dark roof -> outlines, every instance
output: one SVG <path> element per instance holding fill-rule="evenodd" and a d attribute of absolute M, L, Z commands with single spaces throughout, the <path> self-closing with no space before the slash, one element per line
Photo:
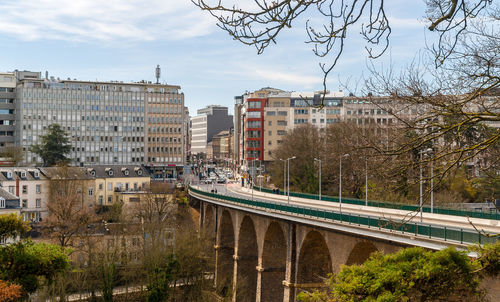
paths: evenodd
<path fill-rule="evenodd" d="M 93 179 L 93 176 L 88 173 L 86 168 L 80 167 L 42 167 L 44 168 L 39 168 L 40 172 L 46 177 L 50 179 L 65 179 L 84 180 L 88 180 Z"/>
<path fill-rule="evenodd" d="M 27 168 L 17 167 L 15 168 L 0 168 L 0 181 L 10 181 L 15 180 L 18 178 L 21 180 L 34 180 L 45 179 L 45 178 L 40 172 L 37 168 Z M 7 177 L 9 176 L 9 172 L 11 172 L 11 177 Z M 37 175 L 38 173 L 38 177 L 34 177 Z"/>
<path fill-rule="evenodd" d="M 144 166 L 138 165 L 125 165 L 121 166 L 111 165 L 103 165 L 101 166 L 94 166 L 86 167 L 88 173 L 96 178 L 115 178 L 138 177 L 151 177 L 150 173 L 146 170 Z"/>
<path fill-rule="evenodd" d="M 1 188 L 0 189 L 0 197 L 5 199 L 6 200 L 19 200 L 19 197 L 16 196 Z"/>

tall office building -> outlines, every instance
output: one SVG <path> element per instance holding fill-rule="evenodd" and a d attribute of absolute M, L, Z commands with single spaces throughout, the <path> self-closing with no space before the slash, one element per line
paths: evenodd
<path fill-rule="evenodd" d="M 212 140 L 213 136 L 223 130 L 227 130 L 233 127 L 233 116 L 228 114 L 228 108 L 223 106 L 211 105 L 197 111 L 197 116 L 191 118 L 191 127 L 192 131 L 191 140 L 191 154 L 195 155 L 202 153 L 207 153 L 207 146 Z"/>
<path fill-rule="evenodd" d="M 15 107 L 15 145 L 22 147 L 27 164 L 34 164 L 42 160 L 30 151 L 30 146 L 39 142 L 50 124 L 56 123 L 69 133 L 73 149 L 70 155 L 76 165 L 93 165 L 102 164 L 115 165 L 144 164 L 151 167 L 163 176 L 175 177 L 185 161 L 185 154 L 182 128 L 184 117 L 184 95 L 179 91 L 181 86 L 151 83 L 144 81 L 134 83 L 91 81 L 61 80 L 46 76 L 42 78 L 40 72 L 16 72 L 17 84 Z"/>
<path fill-rule="evenodd" d="M 15 105 L 16 91 L 16 81 L 14 73 L 0 73 L 0 147 L 14 144 Z"/>

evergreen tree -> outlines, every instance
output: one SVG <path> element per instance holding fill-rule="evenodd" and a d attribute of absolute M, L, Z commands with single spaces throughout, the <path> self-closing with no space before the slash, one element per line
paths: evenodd
<path fill-rule="evenodd" d="M 38 155 L 42 158 L 44 166 L 53 166 L 59 163 L 67 163 L 71 160 L 67 156 L 71 151 L 71 145 L 70 140 L 66 131 L 58 124 L 51 124 L 48 128 L 47 134 L 41 136 L 41 143 L 32 146 L 31 149 L 32 152 Z"/>

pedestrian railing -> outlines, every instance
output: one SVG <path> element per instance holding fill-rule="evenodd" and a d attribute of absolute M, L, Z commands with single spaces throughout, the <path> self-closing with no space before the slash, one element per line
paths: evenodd
<path fill-rule="evenodd" d="M 378 217 L 359 214 L 343 213 L 331 210 L 272 202 L 257 200 L 251 200 L 220 194 L 211 193 L 200 190 L 190 186 L 189 190 L 194 193 L 215 199 L 221 200 L 252 207 L 265 209 L 292 214 L 300 216 L 335 222 L 338 222 L 396 232 L 409 235 L 422 236 L 429 238 L 468 244 L 478 244 L 493 243 L 497 241 L 499 237 L 494 234 L 483 233 L 472 229 L 459 228 L 442 226 L 409 221 L 399 221 Z"/>
<path fill-rule="evenodd" d="M 458 216 L 477 218 L 496 220 L 500 220 L 500 213 L 490 213 L 478 212 L 463 210 L 440 207 L 433 207 L 433 213 L 438 214 Z M 396 203 L 376 201 L 368 200 L 368 206 L 401 210 L 414 211 L 419 211 L 419 206 Z M 290 192 L 290 196 L 309 199 L 319 200 L 319 195 L 295 192 Z M 366 205 L 365 200 L 353 198 L 343 198 L 341 203 L 357 205 Z M 322 195 L 321 198 L 322 201 L 339 202 L 338 197 Z M 253 190 L 269 193 L 277 194 L 277 193 L 270 189 L 255 186 Z M 423 212 L 431 213 L 431 208 L 428 206 L 422 206 Z M 284 196 L 284 194 L 281 190 L 279 194 Z"/>

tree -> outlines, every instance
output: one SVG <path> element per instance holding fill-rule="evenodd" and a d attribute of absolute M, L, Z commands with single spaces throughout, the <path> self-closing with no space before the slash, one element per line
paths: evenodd
<path fill-rule="evenodd" d="M 69 251 L 55 245 L 42 243 L 37 243 L 20 241 L 16 243 L 0 247 L 0 279 L 17 284 L 21 286 L 23 294 L 36 292 L 43 280 L 50 282 L 60 273 L 64 272 L 69 266 L 69 262 L 68 255 Z M 15 236 L 27 230 L 26 224 L 22 222 L 20 218 L 13 215 L 0 217 L 0 228 L 3 232 L 3 236 L 7 238 Z M 11 287 L 7 284 L 7 288 L 12 289 L 16 289 Z"/>
<path fill-rule="evenodd" d="M 70 159 L 66 156 L 71 152 L 72 149 L 70 141 L 68 137 L 68 133 L 58 124 L 52 124 L 48 126 L 48 130 L 47 134 L 41 136 L 41 143 L 31 146 L 31 151 L 41 157 L 43 162 L 43 166 L 53 166 L 59 163 L 69 163 Z"/>
<path fill-rule="evenodd" d="M 314 17 L 316 26 L 311 24 L 308 18 L 305 25 L 306 31 L 306 42 L 313 45 L 313 54 L 321 58 L 330 57 L 329 63 L 320 63 L 320 68 L 324 75 L 323 82 L 324 95 L 327 90 L 326 82 L 329 74 L 339 61 L 352 30 L 358 31 L 367 44 L 365 48 L 369 58 L 378 58 L 388 49 L 391 30 L 390 19 L 385 10 L 387 5 L 386 1 L 364 0 L 306 0 L 302 1 L 286 0 L 254 0 L 253 5 L 248 3 L 240 4 L 235 1 L 207 0 L 190 0 L 197 6 L 203 10 L 208 12 L 218 21 L 217 25 L 234 39 L 244 44 L 256 47 L 258 55 L 262 53 L 270 44 L 276 44 L 277 39 L 283 31 L 289 30 L 300 17 L 307 14 Z M 490 0 L 433 0 L 427 2 L 426 18 L 428 22 L 428 29 L 439 34 L 439 41 L 435 47 L 435 62 L 439 65 L 451 55 L 457 40 L 468 26 L 470 19 L 484 15 L 485 8 L 492 4 Z M 325 106 L 323 101 L 319 107 Z M 360 31 L 355 26 L 361 26 Z"/>
<path fill-rule="evenodd" d="M 0 281 L 0 301 L 8 302 L 12 302 L 17 301 L 21 298 L 22 294 L 20 285 L 14 284 L 1 280 Z"/>
<path fill-rule="evenodd" d="M 10 238 L 16 238 L 25 234 L 30 230 L 29 226 L 27 222 L 22 221 L 18 215 L 14 214 L 7 215 L 0 215 L 0 241 Z"/>
<path fill-rule="evenodd" d="M 370 92 L 376 95 L 390 96 L 390 101 L 377 101 L 375 97 L 369 98 L 391 112 L 406 132 L 414 132 L 414 136 L 406 140 L 397 139 L 400 143 L 389 147 L 383 146 L 373 146 L 379 153 L 391 156 L 420 151 L 432 147 L 434 151 L 431 157 L 424 158 L 424 163 L 436 163 L 441 166 L 436 175 L 438 179 L 443 178 L 451 170 L 470 162 L 477 166 L 479 161 L 487 161 L 494 165 L 497 159 L 500 137 L 500 129 L 496 126 L 500 121 L 500 114 L 498 110 L 500 99 L 500 80 L 498 76 L 500 72 L 500 8 L 485 10 L 488 14 L 477 20 L 469 22 L 468 26 L 454 42 L 444 40 L 442 50 L 447 53 L 446 60 L 442 62 L 439 69 L 430 68 L 431 62 L 439 50 L 432 50 L 429 58 L 424 57 L 421 64 L 412 64 L 399 74 L 389 71 L 378 71 L 372 67 L 371 77 L 366 81 L 365 93 Z M 418 116 L 409 117 L 404 115 L 404 110 L 419 110 Z"/>
<path fill-rule="evenodd" d="M 60 246 L 64 247 L 73 245 L 73 238 L 85 229 L 97 219 L 93 207 L 92 201 L 87 199 L 88 193 L 88 182 L 93 180 L 88 180 L 86 175 L 80 168 L 61 166 L 59 167 L 46 169 L 48 178 L 50 178 L 49 197 L 47 204 L 49 215 L 42 224 L 47 232 L 48 236 L 57 240 Z"/>
<path fill-rule="evenodd" d="M 41 243 L 36 244 L 28 241 L 29 242 L 20 242 L 0 248 L 0 279 L 6 280 L 21 285 L 24 292 L 29 293 L 35 292 L 40 287 L 40 277 L 50 283 L 59 273 L 64 272 L 69 266 L 68 251 L 56 245 Z"/>
<path fill-rule="evenodd" d="M 15 166 L 16 166 L 21 162 L 24 160 L 24 155 L 21 147 L 11 146 L 5 146 L 7 147 L 3 147 L 0 151 L 0 157 L 2 157 L 8 159 Z"/>
<path fill-rule="evenodd" d="M 384 255 L 380 253 L 373 254 L 366 262 L 361 265 L 343 266 L 337 276 L 331 276 L 327 282 L 329 287 L 328 292 L 302 293 L 297 298 L 301 301 L 482 301 L 484 293 L 479 286 L 484 277 L 497 276 L 499 272 L 500 242 L 482 247 L 473 247 L 479 254 L 478 258 L 471 260 L 465 251 L 459 251 L 451 247 L 436 252 L 425 250 L 419 247 L 402 249 L 395 254 Z"/>

